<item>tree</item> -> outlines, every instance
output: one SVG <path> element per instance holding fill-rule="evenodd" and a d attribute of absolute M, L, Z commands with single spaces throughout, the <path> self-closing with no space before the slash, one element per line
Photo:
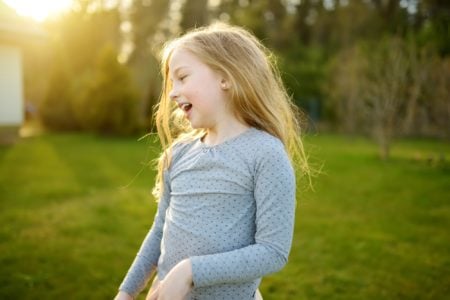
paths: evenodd
<path fill-rule="evenodd" d="M 38 73 L 28 76 L 47 76 L 48 82 L 46 94 L 39 106 L 42 120 L 47 127 L 60 130 L 79 129 L 80 127 L 73 109 L 73 101 L 83 90 L 74 90 L 81 86 L 79 82 L 87 78 L 94 68 L 95 59 L 100 49 L 107 43 L 115 49 L 119 48 L 120 39 L 119 34 L 119 16 L 117 7 L 107 8 L 101 0 L 76 0 L 71 11 L 67 12 L 58 19 L 45 23 L 49 33 L 48 55 L 43 60 L 49 62 L 49 76 L 45 70 L 33 70 Z"/>
<path fill-rule="evenodd" d="M 74 7 L 59 18 L 51 22 L 46 25 L 51 35 L 53 47 L 60 55 L 64 56 L 70 71 L 73 76 L 79 76 L 94 65 L 97 53 L 107 44 L 112 45 L 115 49 L 119 50 L 121 41 L 119 29 L 120 23 L 120 16 L 117 7 L 105 7 L 102 5 L 103 1 L 97 0 L 79 0 L 75 2 Z"/>
<path fill-rule="evenodd" d="M 356 134 L 361 132 L 361 129 L 365 122 L 361 115 L 361 111 L 363 111 L 363 105 L 361 97 L 362 91 L 360 82 L 366 62 L 361 52 L 360 46 L 355 45 L 350 47 L 342 49 L 339 53 L 335 55 L 329 64 L 329 81 L 327 85 L 326 92 L 329 96 L 329 100 L 326 104 L 327 113 L 334 118 L 337 125 L 342 132 L 350 134 Z"/>
<path fill-rule="evenodd" d="M 161 26 L 168 16 L 170 1 L 162 0 L 154 0 L 150 1 L 140 0 L 134 0 L 130 8 L 126 17 L 131 24 L 131 29 L 129 33 L 131 35 L 132 51 L 127 62 L 127 64 L 131 69 L 133 79 L 137 86 L 140 102 L 140 117 L 144 120 L 146 128 L 150 129 L 152 122 L 152 108 L 156 103 L 160 93 L 161 79 L 159 75 L 159 64 L 157 54 L 159 50 L 159 46 L 163 41 L 155 42 L 155 37 L 162 32 Z"/>
<path fill-rule="evenodd" d="M 136 92 L 132 84 L 131 78 L 127 68 L 119 63 L 117 59 L 117 53 L 113 47 L 106 45 L 99 54 L 97 59 L 96 68 L 91 80 L 87 81 L 87 86 L 83 88 L 84 92 L 76 100 L 74 106 L 79 123 L 86 129 L 94 131 L 103 134 L 116 134 L 125 135 L 133 133 L 140 127 L 138 115 L 138 100 Z"/>
<path fill-rule="evenodd" d="M 446 0 L 421 0 L 417 6 L 418 9 L 416 18 L 418 21 L 417 30 L 419 38 L 423 45 L 432 45 L 437 51 L 441 57 L 449 56 L 450 52 L 450 34 L 449 30 L 450 18 L 450 2 Z"/>
<path fill-rule="evenodd" d="M 181 10 L 181 14 L 182 18 L 181 19 L 180 24 L 182 31 L 186 31 L 192 28 L 203 26 L 209 23 L 208 0 L 186 0 Z"/>
<path fill-rule="evenodd" d="M 367 62 L 365 65 L 364 75 L 361 79 L 361 96 L 363 101 L 364 115 L 370 122 L 373 135 L 380 148 L 380 155 L 383 160 L 388 160 L 391 141 L 402 120 L 400 108 L 404 106 L 406 99 L 404 90 L 407 85 L 407 79 L 408 65 L 407 54 L 402 40 L 395 37 L 387 37 L 376 43 L 371 43 L 367 44 L 365 56 Z"/>
<path fill-rule="evenodd" d="M 45 95 L 42 101 L 39 105 L 39 115 L 43 124 L 44 124 L 46 128 L 54 130 L 71 130 L 78 129 L 79 125 L 75 117 L 71 104 L 72 98 L 70 76 L 68 69 L 67 64 L 62 57 L 57 55 L 54 59 L 58 62 L 53 65 L 50 74 L 49 81 Z"/>
<path fill-rule="evenodd" d="M 447 139 L 450 139 L 450 103 L 449 99 L 450 91 L 450 57 L 442 58 L 436 55 L 427 60 L 427 76 L 426 81 L 423 85 L 423 89 L 419 108 L 421 113 L 415 116 L 416 122 L 416 127 L 422 128 L 424 135 Z M 421 117 L 426 119 L 424 120 L 417 120 Z M 418 122 L 422 121 L 422 125 Z"/>

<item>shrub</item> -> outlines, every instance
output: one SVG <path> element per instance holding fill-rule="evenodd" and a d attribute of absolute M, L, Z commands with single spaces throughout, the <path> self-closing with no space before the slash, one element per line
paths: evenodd
<path fill-rule="evenodd" d="M 77 120 L 83 128 L 103 134 L 112 134 L 127 135 L 136 132 L 141 126 L 139 119 L 138 98 L 136 91 L 132 84 L 131 77 L 128 69 L 117 61 L 117 53 L 112 46 L 106 46 L 100 52 L 93 74 L 81 79 L 79 95 L 73 101 L 73 106 Z"/>
<path fill-rule="evenodd" d="M 79 125 L 75 118 L 71 103 L 73 98 L 71 91 L 71 86 L 68 73 L 64 68 L 63 63 L 56 63 L 50 74 L 49 84 L 43 100 L 39 105 L 39 116 L 46 128 L 54 130 L 64 130 L 75 129 L 79 127 Z"/>

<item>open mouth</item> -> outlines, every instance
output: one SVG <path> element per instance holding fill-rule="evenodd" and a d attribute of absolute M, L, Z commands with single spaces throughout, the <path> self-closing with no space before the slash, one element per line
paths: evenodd
<path fill-rule="evenodd" d="M 188 103 L 182 103 L 181 105 L 180 103 L 180 107 L 183 111 L 187 112 L 192 108 L 192 104 Z"/>

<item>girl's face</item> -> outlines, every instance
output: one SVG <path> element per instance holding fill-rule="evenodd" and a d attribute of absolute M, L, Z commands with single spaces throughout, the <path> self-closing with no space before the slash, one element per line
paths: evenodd
<path fill-rule="evenodd" d="M 176 101 L 180 109 L 182 109 L 189 120 L 192 128 L 215 128 L 220 121 L 225 122 L 230 115 L 227 106 L 227 102 L 226 83 L 220 75 L 198 59 L 195 55 L 188 51 L 183 49 L 175 49 L 172 54 L 169 63 L 169 79 L 172 84 L 172 89 L 169 95 L 170 99 Z"/>

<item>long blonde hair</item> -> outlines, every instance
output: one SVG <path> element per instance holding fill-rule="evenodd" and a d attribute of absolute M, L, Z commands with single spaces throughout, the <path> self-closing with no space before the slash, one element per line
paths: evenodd
<path fill-rule="evenodd" d="M 172 159 L 171 146 L 180 141 L 187 141 L 197 138 L 205 133 L 205 129 L 193 129 L 175 103 L 169 99 L 169 94 L 172 88 L 169 78 L 169 62 L 174 49 L 184 49 L 195 55 L 206 65 L 226 78 L 230 84 L 230 97 L 232 111 L 238 119 L 253 127 L 263 130 L 276 137 L 282 141 L 295 169 L 310 179 L 311 172 L 302 142 L 300 125 L 302 114 L 301 110 L 293 103 L 284 86 L 277 68 L 274 55 L 255 37 L 243 28 L 220 23 L 215 23 L 208 26 L 195 29 L 178 38 L 166 43 L 162 51 L 161 70 L 163 77 L 163 87 L 160 100 L 154 109 L 154 118 L 162 148 L 162 154 L 157 160 L 157 176 L 153 194 L 158 200 L 163 190 L 163 171 L 169 167 Z"/>

